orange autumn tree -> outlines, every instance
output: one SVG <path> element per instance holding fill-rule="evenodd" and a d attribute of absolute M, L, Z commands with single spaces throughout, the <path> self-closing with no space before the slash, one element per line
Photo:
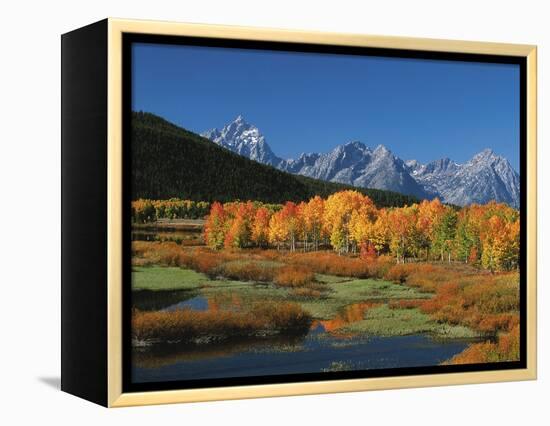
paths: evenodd
<path fill-rule="evenodd" d="M 487 221 L 487 226 L 482 237 L 482 255 L 481 260 L 483 267 L 492 271 L 497 271 L 514 269 L 518 266 L 519 250 L 519 220 L 514 222 L 507 222 L 500 216 L 494 215 Z"/>
<path fill-rule="evenodd" d="M 313 250 L 318 250 L 320 242 L 322 238 L 324 210 L 325 201 L 319 196 L 315 196 L 306 203 L 301 210 L 301 213 L 303 217 L 303 223 L 308 239 L 311 239 Z"/>
<path fill-rule="evenodd" d="M 425 200 L 418 204 L 417 216 L 416 219 L 415 230 L 417 237 L 417 247 L 419 251 L 425 250 L 425 259 L 429 261 L 429 252 L 435 241 L 435 230 L 441 219 L 445 211 L 445 207 L 437 197 L 431 201 Z"/>
<path fill-rule="evenodd" d="M 373 221 L 376 214 L 376 208 L 370 198 L 356 191 L 350 190 L 335 193 L 328 197 L 325 203 L 324 226 L 330 239 L 333 249 L 340 253 L 349 252 L 351 247 L 354 251 L 358 243 L 351 234 L 351 229 L 350 224 L 353 225 L 352 218 L 355 212 L 361 216 L 362 220 Z"/>
<path fill-rule="evenodd" d="M 290 251 L 292 252 L 296 250 L 296 243 L 299 233 L 299 217 L 298 215 L 299 211 L 297 205 L 293 202 L 287 201 L 279 213 L 281 214 L 281 219 L 283 223 L 283 231 L 285 236 L 285 240 L 288 240 L 289 244 Z"/>
<path fill-rule="evenodd" d="M 255 212 L 255 207 L 251 201 L 244 203 L 239 203 L 236 207 L 236 212 L 229 228 L 225 236 L 224 243 L 224 248 L 244 248 L 250 245 L 251 241 L 251 233 L 252 222 Z"/>
<path fill-rule="evenodd" d="M 287 233 L 287 228 L 285 222 L 286 217 L 283 214 L 281 210 L 272 215 L 269 221 L 268 239 L 270 244 L 275 245 L 279 251 L 285 242 L 286 242 L 288 234 Z"/>
<path fill-rule="evenodd" d="M 404 263 L 408 253 L 410 253 L 412 244 L 412 238 L 417 218 L 416 217 L 416 208 L 405 206 L 407 207 L 392 209 L 389 213 L 388 218 L 390 234 L 390 250 L 395 257 L 397 263 Z"/>
<path fill-rule="evenodd" d="M 266 247 L 269 242 L 269 224 L 271 216 L 270 212 L 267 208 L 262 206 L 257 209 L 253 220 L 251 238 L 256 245 L 260 247 Z"/>
<path fill-rule="evenodd" d="M 304 217 L 305 208 L 307 204 L 305 202 L 301 202 L 296 205 L 296 240 L 302 244 L 303 251 L 307 250 L 309 238 L 309 233 L 305 223 L 305 215 Z"/>
<path fill-rule="evenodd" d="M 218 202 L 214 202 L 211 207 L 210 213 L 206 221 L 204 229 L 205 242 L 210 247 L 214 249 L 220 249 L 223 247 L 226 233 L 226 213 L 222 204 Z"/>
<path fill-rule="evenodd" d="M 370 239 L 372 243 L 377 255 L 388 250 L 391 237 L 390 229 L 389 214 L 387 209 L 382 209 L 378 211 L 378 215 L 376 221 L 372 224 L 371 229 Z"/>

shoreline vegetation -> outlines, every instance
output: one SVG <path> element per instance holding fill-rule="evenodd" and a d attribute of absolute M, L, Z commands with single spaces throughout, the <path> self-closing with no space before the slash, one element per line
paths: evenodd
<path fill-rule="evenodd" d="M 403 207 L 379 208 L 366 196 L 356 191 L 341 191 L 325 198 L 315 197 L 302 203 L 267 204 L 253 201 L 202 204 L 183 200 L 138 200 L 131 203 L 135 230 L 178 223 L 194 226 L 195 237 L 189 241 L 132 241 L 133 292 L 179 290 L 204 299 L 209 309 L 201 311 L 183 307 L 168 311 L 141 311 L 135 307 L 132 316 L 132 332 L 135 346 L 155 342 L 182 342 L 202 344 L 231 340 L 254 339 L 278 335 L 305 335 L 311 328 L 320 327 L 335 336 L 395 336 L 413 334 L 429 334 L 435 338 L 473 339 L 467 349 L 445 362 L 453 364 L 519 360 L 519 212 L 503 204 L 473 205 L 459 209 L 434 200 Z M 183 206 L 188 214 L 171 210 Z M 204 219 L 203 234 L 196 233 Z"/>
<path fill-rule="evenodd" d="M 148 312 L 133 311 L 132 319 L 133 339 L 137 342 L 164 342 L 204 344 L 234 339 L 265 337 L 281 334 L 290 335 L 305 335 L 309 329 L 313 318 L 297 304 L 286 302 L 281 303 L 265 302 L 256 302 L 245 310 L 236 311 L 230 310 L 195 311 L 188 309 L 184 309 L 167 312 L 158 311 Z"/>

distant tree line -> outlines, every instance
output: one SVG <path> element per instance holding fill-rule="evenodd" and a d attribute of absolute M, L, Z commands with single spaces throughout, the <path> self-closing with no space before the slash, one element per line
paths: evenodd
<path fill-rule="evenodd" d="M 203 219 L 208 215 L 211 204 L 208 202 L 196 202 L 192 200 L 182 200 L 174 198 L 167 200 L 156 200 L 140 199 L 132 202 L 131 208 L 132 220 L 136 223 L 144 223 L 153 222 L 159 219 Z"/>

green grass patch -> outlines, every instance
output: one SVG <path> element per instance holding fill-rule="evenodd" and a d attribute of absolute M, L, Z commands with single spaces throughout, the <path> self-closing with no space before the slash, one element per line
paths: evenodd
<path fill-rule="evenodd" d="M 244 300 L 248 301 L 257 300 L 268 300 L 281 301 L 288 300 L 289 290 L 285 288 L 281 288 L 270 284 L 261 284 L 250 282 L 231 280 L 217 280 L 213 281 L 210 281 L 204 284 L 200 292 L 206 297 L 220 295 L 234 295 L 240 297 Z"/>
<path fill-rule="evenodd" d="M 410 299 L 420 299 L 433 297 L 429 294 L 423 293 L 416 289 L 402 285 L 386 281 L 371 279 L 348 279 L 348 281 L 333 281 L 326 284 L 329 291 L 321 298 L 301 302 L 302 306 L 316 319 L 329 319 L 335 317 L 344 306 L 369 300 L 378 300 L 382 301 Z"/>
<path fill-rule="evenodd" d="M 198 288 L 209 280 L 205 275 L 188 269 L 184 269 L 177 267 L 171 267 L 151 266 L 149 267 L 133 267 L 132 272 L 132 290 L 139 290 L 161 291 L 172 290 L 190 290 Z"/>
<path fill-rule="evenodd" d="M 322 274 L 316 274 L 316 279 L 317 281 L 322 283 L 331 284 L 340 283 L 352 280 L 354 279 L 350 277 L 335 276 L 333 275 Z"/>
<path fill-rule="evenodd" d="M 365 313 L 364 319 L 353 323 L 338 330 L 339 333 L 356 333 L 381 336 L 394 336 L 427 333 L 433 334 L 441 338 L 473 338 L 479 336 L 472 330 L 462 326 L 454 326 L 446 324 L 441 324 L 431 320 L 429 316 L 421 312 L 417 309 L 392 309 L 385 305 L 369 309 Z"/>
<path fill-rule="evenodd" d="M 371 279 L 355 279 L 355 280 L 339 283 L 334 283 L 328 286 L 333 290 L 333 297 L 351 302 L 358 302 L 368 300 L 412 299 L 431 298 L 432 294 L 422 293 L 416 289 L 387 281 Z"/>

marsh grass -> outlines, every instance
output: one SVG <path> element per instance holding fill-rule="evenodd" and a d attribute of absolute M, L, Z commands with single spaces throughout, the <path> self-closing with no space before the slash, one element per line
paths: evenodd
<path fill-rule="evenodd" d="M 428 315 L 424 314 L 419 309 L 392 309 L 385 304 L 366 310 L 363 320 L 354 322 L 337 330 L 341 333 L 358 333 L 370 335 L 385 336 L 395 336 L 427 333 L 446 338 L 473 338 L 479 335 L 466 327 L 443 325 L 432 320 Z"/>
<path fill-rule="evenodd" d="M 151 266 L 147 267 L 133 267 L 132 272 L 132 290 L 139 290 L 161 291 L 168 290 L 187 290 L 196 289 L 208 281 L 208 277 L 203 274 L 187 269 L 182 269 L 178 267 L 168 267 Z"/>
<path fill-rule="evenodd" d="M 423 305 L 426 300 L 424 299 L 403 299 L 401 300 L 392 300 L 388 301 L 388 307 L 391 309 L 415 309 Z"/>
<path fill-rule="evenodd" d="M 208 343 L 237 338 L 265 336 L 270 336 L 280 334 L 305 334 L 311 323 L 311 317 L 297 304 L 292 303 L 258 302 L 241 311 L 230 310 L 196 311 L 185 309 L 173 311 L 166 311 L 144 312 L 136 310 L 132 313 L 132 337 L 134 341 L 148 341 L 169 343 L 174 342 L 195 342 Z"/>
<path fill-rule="evenodd" d="M 392 262 L 387 256 L 381 256 L 375 260 L 369 261 L 356 257 L 339 255 L 331 251 L 317 251 L 319 252 L 295 253 L 287 253 L 284 258 L 286 263 L 291 264 L 304 266 L 318 274 L 357 278 L 373 278 L 371 277 L 381 278 L 389 268 Z"/>
<path fill-rule="evenodd" d="M 463 264 L 411 263 L 395 265 L 394 260 L 384 256 L 366 260 L 358 257 L 341 255 L 328 251 L 309 253 L 298 252 L 292 253 L 257 249 L 213 251 L 204 247 L 184 247 L 172 242 L 135 242 L 132 246 L 136 288 L 155 289 L 200 288 L 201 294 L 210 295 L 227 291 L 237 292 L 248 304 L 261 300 L 270 300 L 277 303 L 288 301 L 296 302 L 314 318 L 328 320 L 336 317 L 344 306 L 369 300 L 381 302 L 384 307 L 369 310 L 374 316 L 354 323 L 352 328 L 377 334 L 396 335 L 426 332 L 451 337 L 468 337 L 475 335 L 501 336 L 497 342 L 489 342 L 484 346 L 473 346 L 464 359 L 509 359 L 515 352 L 506 348 L 512 347 L 513 332 L 519 324 L 519 273 L 513 272 L 491 274 Z M 161 277 L 160 269 L 167 269 L 167 277 Z M 148 265 L 162 265 L 170 268 L 144 267 Z M 508 344 L 500 345 L 501 338 Z M 177 267 L 186 268 L 179 272 Z"/>
<path fill-rule="evenodd" d="M 300 299 L 317 299 L 322 297 L 323 295 L 323 291 L 311 288 L 299 287 L 300 288 L 296 288 L 292 289 L 290 294 L 294 297 Z"/>
<path fill-rule="evenodd" d="M 519 326 L 515 326 L 509 333 L 499 336 L 498 341 L 494 342 L 487 341 L 485 342 L 472 344 L 468 348 L 445 363 L 446 364 L 463 364 L 482 363 L 497 362 L 516 361 L 520 359 L 520 335 Z"/>
<path fill-rule="evenodd" d="M 219 266 L 216 272 L 216 275 L 229 279 L 243 281 L 272 282 L 276 274 L 276 267 L 270 264 L 251 261 L 247 261 L 235 260 Z"/>

